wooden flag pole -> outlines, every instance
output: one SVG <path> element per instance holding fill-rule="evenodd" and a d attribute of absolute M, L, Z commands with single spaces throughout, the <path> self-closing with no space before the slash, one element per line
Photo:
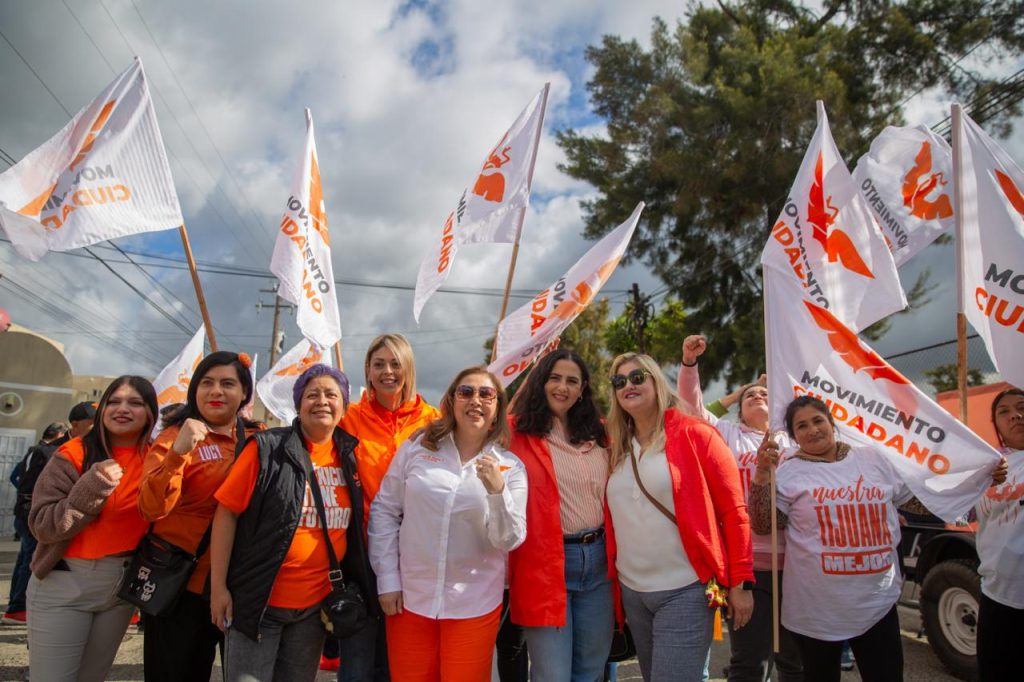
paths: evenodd
<path fill-rule="evenodd" d="M 967 395 L 967 369 L 968 355 L 966 335 L 966 318 L 964 314 L 965 306 L 963 284 L 964 280 L 963 247 L 963 185 L 962 152 L 963 140 L 962 111 L 959 103 L 953 103 L 951 112 L 954 197 L 954 211 L 956 242 L 956 280 L 958 305 L 956 321 L 957 339 L 957 383 L 959 398 L 959 417 L 962 423 L 967 423 L 968 416 Z"/>
<path fill-rule="evenodd" d="M 340 341 L 334 344 L 333 349 L 335 363 L 337 370 L 344 371 L 341 352 Z"/>
<path fill-rule="evenodd" d="M 198 274 L 189 239 L 184 222 L 179 228 L 179 232 L 183 245 L 184 250 L 201 313 L 204 323 L 206 334 L 210 344 L 211 352 L 219 351 L 213 326 L 210 317 L 202 287 Z"/>
<path fill-rule="evenodd" d="M 526 206 L 520 210 L 517 222 L 516 234 L 498 321 L 496 327 L 491 356 L 491 363 L 496 360 L 498 345 L 498 336 L 501 323 L 506 315 L 511 286 L 517 261 L 523 224 L 526 212 Z M 550 83 L 546 83 L 543 92 L 540 117 L 535 135 L 527 182 L 528 192 L 532 185 L 532 181 L 542 128 L 546 111 Z"/>
<path fill-rule="evenodd" d="M 779 611 L 778 559 L 778 535 L 776 505 L 776 471 L 774 467 L 770 469 L 770 507 L 771 541 L 772 621 L 773 653 L 779 653 L 780 644 L 779 625 L 780 620 Z"/>

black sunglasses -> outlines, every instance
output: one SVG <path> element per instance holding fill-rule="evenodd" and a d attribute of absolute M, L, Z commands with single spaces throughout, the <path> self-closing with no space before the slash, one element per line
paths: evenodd
<path fill-rule="evenodd" d="M 482 386 L 478 387 L 462 384 L 456 387 L 454 391 L 454 396 L 458 399 L 467 401 L 472 399 L 474 395 L 479 395 L 481 402 L 488 403 L 492 402 L 497 398 L 497 393 L 496 389 L 490 386 Z"/>
<path fill-rule="evenodd" d="M 635 386 L 643 385 L 646 381 L 647 377 L 652 373 L 643 369 L 636 369 L 629 372 L 628 375 L 618 374 L 613 375 L 610 379 L 612 386 L 615 390 L 619 390 L 625 387 L 629 383 Z"/>

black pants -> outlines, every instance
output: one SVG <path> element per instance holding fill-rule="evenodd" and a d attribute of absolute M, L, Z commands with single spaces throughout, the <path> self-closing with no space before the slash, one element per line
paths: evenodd
<path fill-rule="evenodd" d="M 895 604 L 888 613 L 864 633 L 849 640 L 861 678 L 865 682 L 903 682 L 903 652 L 897 610 Z M 805 679 L 816 682 L 839 682 L 841 675 L 840 665 L 842 641 L 825 641 L 793 633 L 801 654 Z"/>
<path fill-rule="evenodd" d="M 223 645 L 223 634 L 212 624 L 209 603 L 199 595 L 186 591 L 181 596 L 173 609 L 161 616 L 145 616 L 144 645 L 144 673 L 146 682 L 191 682 L 195 680 L 209 680 L 218 644 Z"/>
<path fill-rule="evenodd" d="M 527 647 L 523 628 L 511 622 L 509 606 L 509 590 L 504 589 L 502 618 L 496 641 L 497 657 L 497 665 L 500 682 L 528 682 L 528 660 Z"/>
<path fill-rule="evenodd" d="M 977 638 L 977 655 L 979 675 L 979 682 L 985 682 L 1018 679 L 1021 674 L 1019 660 L 1016 654 L 1016 647 L 1020 646 L 1021 634 L 1024 629 L 1024 609 L 1018 609 L 1004 605 L 982 594 L 979 607 Z"/>
<path fill-rule="evenodd" d="M 754 607 L 750 621 L 743 627 L 737 630 L 730 629 L 729 637 L 731 649 L 728 677 L 729 682 L 762 682 L 769 678 L 769 665 L 774 655 L 774 667 L 779 682 L 800 682 L 804 679 L 799 650 L 791 632 L 780 626 L 780 650 L 778 654 L 772 655 L 772 603 L 770 571 L 755 571 L 755 584 L 753 592 Z M 782 577 L 780 571 L 779 578 L 780 598 Z"/>

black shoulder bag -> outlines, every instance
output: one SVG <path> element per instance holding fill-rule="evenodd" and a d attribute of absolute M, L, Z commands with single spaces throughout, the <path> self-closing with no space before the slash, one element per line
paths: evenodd
<path fill-rule="evenodd" d="M 209 546 L 212 530 L 212 519 L 194 554 L 160 537 L 150 530 L 140 542 L 127 568 L 118 593 L 119 598 L 139 608 L 143 613 L 156 616 L 167 613 L 174 607 L 185 588 L 198 562 Z M 236 442 L 235 457 L 236 460 L 246 440 L 243 421 L 240 417 L 236 424 Z"/>
<path fill-rule="evenodd" d="M 313 496 L 329 559 L 329 576 L 331 591 L 322 603 L 322 611 L 331 627 L 331 636 L 338 639 L 344 639 L 350 637 L 364 628 L 368 620 L 368 612 L 359 586 L 353 583 L 346 583 L 329 534 L 322 494 L 309 457 L 305 457 L 303 461 L 306 477 Z"/>

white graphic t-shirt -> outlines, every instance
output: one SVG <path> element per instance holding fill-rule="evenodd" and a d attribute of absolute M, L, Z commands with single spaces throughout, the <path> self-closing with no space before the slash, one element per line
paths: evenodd
<path fill-rule="evenodd" d="M 786 531 L 787 553 L 783 579 L 782 624 L 791 631 L 821 640 L 842 641 L 862 634 L 881 619 L 898 600 L 901 588 L 897 556 L 900 532 L 896 507 L 912 499 L 913 495 L 881 452 L 871 447 L 855 447 L 842 461 L 827 463 L 794 458 L 786 460 L 777 470 L 777 508 L 789 516 Z"/>
<path fill-rule="evenodd" d="M 979 572 L 982 579 L 982 592 L 990 598 L 1004 605 L 1018 609 L 1024 609 L 1024 451 L 1003 450 L 1008 462 L 1008 477 L 1002 485 L 990 487 L 977 505 L 978 528 L 976 540 L 980 563 Z"/>

